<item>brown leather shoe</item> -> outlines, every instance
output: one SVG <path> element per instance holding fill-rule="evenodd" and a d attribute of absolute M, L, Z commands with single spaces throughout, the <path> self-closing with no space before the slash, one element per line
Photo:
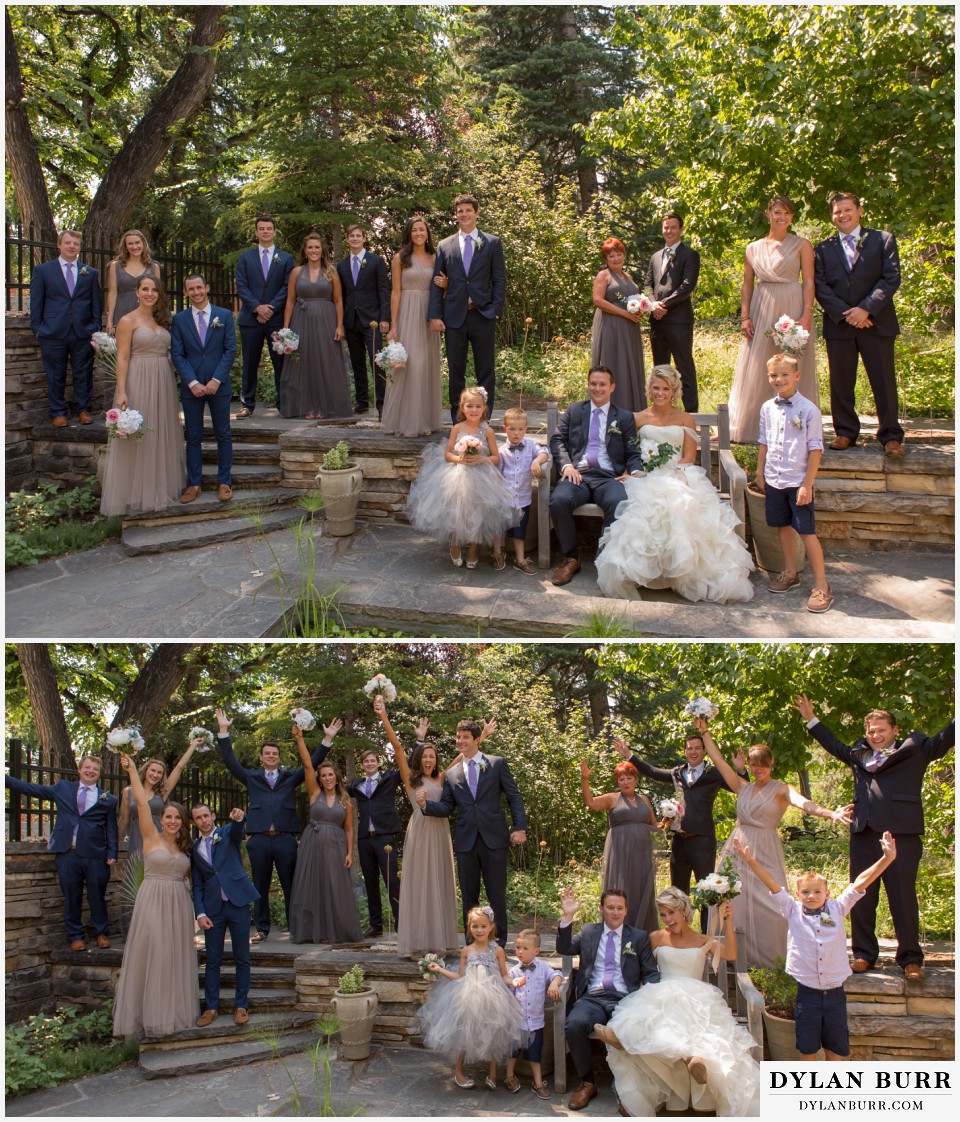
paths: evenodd
<path fill-rule="evenodd" d="M 201 488 L 198 486 L 187 486 L 180 497 L 180 503 L 187 504 L 194 501 L 201 494 Z"/>
<path fill-rule="evenodd" d="M 571 1095 L 568 1105 L 570 1110 L 580 1110 L 585 1108 L 593 1097 L 597 1095 L 597 1089 L 594 1083 L 586 1081 L 582 1081 L 576 1091 Z"/>
<path fill-rule="evenodd" d="M 907 980 L 920 981 L 924 980 L 924 972 L 920 965 L 916 963 L 910 963 L 903 966 L 904 973 Z"/>
<path fill-rule="evenodd" d="M 899 441 L 891 439 L 883 447 L 883 451 L 886 456 L 903 458 L 904 454 L 904 449 Z"/>
<path fill-rule="evenodd" d="M 852 961 L 851 968 L 854 973 L 860 974 L 865 973 L 871 969 L 871 964 L 864 959 L 856 956 Z"/>
<path fill-rule="evenodd" d="M 91 413 L 85 410 L 80 410 L 78 417 L 79 424 L 87 425 L 93 423 L 94 418 Z"/>
<path fill-rule="evenodd" d="M 833 441 L 828 444 L 828 448 L 835 450 L 845 450 L 856 445 L 856 440 L 845 436 L 839 436 Z"/>
<path fill-rule="evenodd" d="M 247 1024 L 249 1020 L 248 1010 L 238 1007 L 235 1012 L 234 1019 L 235 1024 L 240 1025 Z"/>
<path fill-rule="evenodd" d="M 70 950 L 75 952 L 86 951 L 86 942 L 82 939 L 75 939 L 70 944 Z"/>
<path fill-rule="evenodd" d="M 96 941 L 98 949 L 111 949 L 111 943 L 108 937 L 102 934 L 97 936 Z"/>
<path fill-rule="evenodd" d="M 556 586 L 562 586 L 568 584 L 576 573 L 580 571 L 581 565 L 578 559 L 570 557 L 564 557 L 552 576 L 552 584 Z M 594 1094 L 597 1092 L 594 1087 Z"/>
<path fill-rule="evenodd" d="M 196 1023 L 198 1027 L 207 1027 L 212 1024 L 214 1020 L 218 1017 L 218 1011 L 207 1009 L 199 1017 Z"/>
<path fill-rule="evenodd" d="M 58 428 L 67 426 L 69 422 L 66 416 L 62 415 L 58 415 L 53 417 L 51 422 L 53 426 Z"/>
<path fill-rule="evenodd" d="M 233 497 L 233 492 L 230 485 L 220 484 L 218 490 L 218 497 L 221 502 L 225 502 L 231 500 Z"/>
<path fill-rule="evenodd" d="M 253 410 L 243 405 L 237 414 L 237 418 L 242 419 L 247 418 L 253 415 Z"/>

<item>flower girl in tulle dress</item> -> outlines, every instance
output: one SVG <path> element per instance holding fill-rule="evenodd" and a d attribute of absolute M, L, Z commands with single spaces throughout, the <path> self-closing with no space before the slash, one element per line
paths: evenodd
<path fill-rule="evenodd" d="M 491 1089 L 495 1089 L 498 1062 L 509 1058 L 526 1044 L 527 1032 L 523 1013 L 510 988 L 504 950 L 495 943 L 496 930 L 491 907 L 484 906 L 471 909 L 467 916 L 467 926 L 473 941 L 461 950 L 459 972 L 447 970 L 435 963 L 428 965 L 431 971 L 442 975 L 450 982 L 437 982 L 417 1018 L 427 1048 L 455 1059 L 455 1080 L 458 1087 L 469 1089 L 476 1085 L 464 1072 L 464 1063 L 488 1062 L 488 1073 L 483 1082 Z"/>
<path fill-rule="evenodd" d="M 459 405 L 459 422 L 453 426 L 446 445 L 432 444 L 423 450 L 421 469 L 411 488 L 406 510 L 411 522 L 416 528 L 450 543 L 450 557 L 456 567 L 462 566 L 461 543 L 468 542 L 467 568 L 476 569 L 479 544 L 491 542 L 521 520 L 510 488 L 498 470 L 499 456 L 495 435 L 486 420 L 486 391 L 481 387 L 471 387 L 463 391 Z"/>

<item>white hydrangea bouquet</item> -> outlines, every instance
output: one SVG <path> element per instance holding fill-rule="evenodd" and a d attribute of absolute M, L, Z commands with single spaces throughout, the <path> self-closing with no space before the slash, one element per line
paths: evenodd
<path fill-rule="evenodd" d="M 110 375 L 114 378 L 116 377 L 117 354 L 117 344 L 115 336 L 103 331 L 93 332 L 90 342 L 95 351 L 95 362 Z"/>
<path fill-rule="evenodd" d="M 785 354 L 799 357 L 803 352 L 809 340 L 809 332 L 790 317 L 784 314 L 765 332 L 766 336 L 773 338 Z"/>
<path fill-rule="evenodd" d="M 189 735 L 190 740 L 198 739 L 204 742 L 195 749 L 196 752 L 205 752 L 212 748 L 214 744 L 214 736 L 211 731 L 199 726 L 191 728 Z"/>
<path fill-rule="evenodd" d="M 135 722 L 128 726 L 111 729 L 107 735 L 107 745 L 116 752 L 125 754 L 132 757 L 145 748 L 145 742 L 142 736 L 139 723 Z"/>
<path fill-rule="evenodd" d="M 658 804 L 658 811 L 660 818 L 659 827 L 664 830 L 671 830 L 676 831 L 681 829 L 681 821 L 684 811 L 684 804 L 678 796 L 674 798 L 663 798 Z"/>
<path fill-rule="evenodd" d="M 684 716 L 692 718 L 696 717 L 711 720 L 716 717 L 719 711 L 717 706 L 708 698 L 703 696 L 698 696 L 685 705 L 683 711 Z"/>
<path fill-rule="evenodd" d="M 130 408 L 122 410 L 112 408 L 106 412 L 106 428 L 109 439 L 122 439 L 133 438 L 138 440 L 142 438 L 145 432 L 144 419 L 140 412 Z"/>
<path fill-rule="evenodd" d="M 401 368 L 405 366 L 408 360 L 408 354 L 403 344 L 398 341 L 391 341 L 373 357 L 375 362 L 384 371 L 388 380 L 392 380 L 392 374 L 395 368 Z"/>
<path fill-rule="evenodd" d="M 369 698 L 375 695 L 382 696 L 387 702 L 391 702 L 395 700 L 397 696 L 397 692 L 395 687 L 391 680 L 382 673 L 377 673 L 362 688 Z"/>
<path fill-rule="evenodd" d="M 317 722 L 313 714 L 305 708 L 299 707 L 291 710 L 290 715 L 296 726 L 305 732 L 313 730 L 316 726 Z"/>
<path fill-rule="evenodd" d="M 740 876 L 731 859 L 728 855 L 719 872 L 714 872 L 697 882 L 690 895 L 691 902 L 695 908 L 718 905 L 726 900 L 731 900 L 740 894 Z"/>

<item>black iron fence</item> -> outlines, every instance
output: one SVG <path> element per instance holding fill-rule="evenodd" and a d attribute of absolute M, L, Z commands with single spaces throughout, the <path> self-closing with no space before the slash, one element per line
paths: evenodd
<path fill-rule="evenodd" d="M 228 821 L 229 811 L 236 806 L 246 809 L 247 791 L 233 776 L 218 769 L 191 768 L 180 777 L 172 797 L 187 808 L 200 803 L 208 804 L 220 824 Z M 5 801 L 6 837 L 9 842 L 50 836 L 55 810 L 52 803 L 33 799 L 7 787 Z M 34 784 L 51 785 L 62 779 L 77 780 L 76 771 L 66 774 L 41 764 L 39 750 L 25 745 L 18 738 L 8 741 L 7 769 L 11 776 Z M 119 755 L 105 751 L 99 783 L 102 788 L 118 796 L 127 784 L 127 776 L 120 768 Z M 305 789 L 301 786 L 297 792 L 297 808 L 301 821 L 306 821 L 309 809 Z"/>
<path fill-rule="evenodd" d="M 235 271 L 208 247 L 186 246 L 181 240 L 151 247 L 152 257 L 160 265 L 162 282 L 174 310 L 182 310 L 186 303 L 183 291 L 184 278 L 194 272 L 202 274 L 210 284 L 210 300 L 219 306 L 236 309 Z M 5 220 L 5 283 L 7 312 L 28 312 L 30 283 L 33 267 L 57 256 L 56 234 L 51 231 L 38 231 L 32 223 L 25 229 L 20 223 L 14 224 Z M 83 244 L 81 260 L 98 268 L 106 309 L 106 297 L 109 264 L 114 259 L 116 246 L 102 241 L 98 244 Z"/>

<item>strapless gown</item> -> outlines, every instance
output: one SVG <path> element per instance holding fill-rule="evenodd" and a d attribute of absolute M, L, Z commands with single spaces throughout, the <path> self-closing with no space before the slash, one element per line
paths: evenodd
<path fill-rule="evenodd" d="M 658 947 L 654 952 L 661 977 L 659 984 L 645 985 L 619 1002 L 609 1022 L 625 1050 L 607 1047 L 607 1057 L 619 1098 L 632 1116 L 653 1117 L 661 1105 L 672 1111 L 714 1111 L 718 1117 L 759 1116 L 759 1064 L 751 1057 L 752 1038 L 735 1020 L 718 989 L 702 979 L 708 943 L 698 948 Z M 685 1060 L 695 1055 L 703 1059 L 707 1069 L 707 1084 L 701 1084 L 691 1079 Z"/>
<path fill-rule="evenodd" d="M 628 478 L 624 484 L 628 498 L 617 507 L 616 520 L 605 530 L 601 542 L 604 547 L 596 561 L 600 589 L 609 597 L 639 599 L 636 586 L 672 589 L 690 601 L 749 601 L 754 595 L 749 576 L 755 565 L 736 531 L 738 521 L 730 505 L 721 503 L 718 493 L 701 468 L 692 464 L 679 465 L 674 460 L 642 476 Z M 680 426 L 642 425 L 637 438 L 672 444 L 678 458 L 687 429 Z"/>

